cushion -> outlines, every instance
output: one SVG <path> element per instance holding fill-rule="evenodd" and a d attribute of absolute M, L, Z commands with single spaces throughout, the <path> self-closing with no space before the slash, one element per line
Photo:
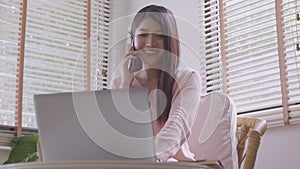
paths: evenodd
<path fill-rule="evenodd" d="M 202 96 L 200 101 L 199 110 L 197 117 L 192 129 L 192 132 L 188 140 L 190 147 L 191 152 L 195 153 L 195 160 L 201 160 L 205 159 L 208 160 L 220 160 L 225 169 L 233 169 L 238 168 L 238 159 L 236 146 L 237 146 L 236 124 L 237 114 L 236 107 L 233 101 L 226 95 L 220 92 L 214 92 Z"/>

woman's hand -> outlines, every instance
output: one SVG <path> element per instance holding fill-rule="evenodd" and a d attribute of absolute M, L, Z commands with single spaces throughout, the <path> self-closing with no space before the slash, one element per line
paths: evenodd
<path fill-rule="evenodd" d="M 130 59 L 137 59 L 137 55 L 136 57 L 137 51 L 132 51 L 134 50 L 130 49 L 127 54 L 126 53 L 121 62 L 122 66 L 121 77 L 121 81 L 120 88 L 128 88 L 134 77 L 134 72 L 131 72 L 128 68 L 128 66 Z"/>

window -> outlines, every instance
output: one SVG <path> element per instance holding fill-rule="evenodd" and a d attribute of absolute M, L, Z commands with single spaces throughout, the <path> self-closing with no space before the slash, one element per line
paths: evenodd
<path fill-rule="evenodd" d="M 300 7 L 300 0 L 238 0 L 204 0 L 204 16 L 206 60 L 206 80 L 208 92 L 221 90 L 227 93 L 235 101 L 240 116 L 253 116 L 263 118 L 267 120 L 269 126 L 277 126 L 296 123 L 300 122 L 300 59 L 299 42 L 300 23 L 299 19 Z"/>
<path fill-rule="evenodd" d="M 35 112 L 33 104 L 33 95 L 35 94 L 78 91 L 94 89 L 106 89 L 107 85 L 108 55 L 110 7 L 110 0 L 67 0 L 63 1 L 49 0 L 5 0 L 0 2 L 0 47 L 0 75 L 1 79 L 0 84 L 0 137 L 4 138 L 11 138 L 16 134 L 19 136 L 27 133 L 23 131 L 32 131 L 36 127 Z M 0 145 L 8 144 L 7 141 L 0 142 Z"/>

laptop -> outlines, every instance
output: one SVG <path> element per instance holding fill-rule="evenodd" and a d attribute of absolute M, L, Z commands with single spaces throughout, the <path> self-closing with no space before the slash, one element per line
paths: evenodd
<path fill-rule="evenodd" d="M 153 132 L 148 94 L 147 88 L 131 88 L 129 89 L 119 89 L 96 91 L 89 91 L 62 93 L 34 95 L 34 101 L 42 156 L 44 161 L 104 160 L 144 160 L 156 162 Z"/>

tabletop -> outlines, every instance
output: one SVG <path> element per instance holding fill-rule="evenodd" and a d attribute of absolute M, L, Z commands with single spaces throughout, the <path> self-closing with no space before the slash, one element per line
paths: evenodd
<path fill-rule="evenodd" d="M 2 165 L 0 165 L 0 169 L 51 169 L 106 169 L 186 169 L 221 169 L 221 167 L 217 164 L 219 163 L 211 162 L 203 162 L 205 163 L 199 162 L 191 162 L 172 162 L 158 163 L 139 161 L 70 161 L 62 162 L 64 161 L 61 161 L 57 162 L 41 162 L 21 163 Z"/>

